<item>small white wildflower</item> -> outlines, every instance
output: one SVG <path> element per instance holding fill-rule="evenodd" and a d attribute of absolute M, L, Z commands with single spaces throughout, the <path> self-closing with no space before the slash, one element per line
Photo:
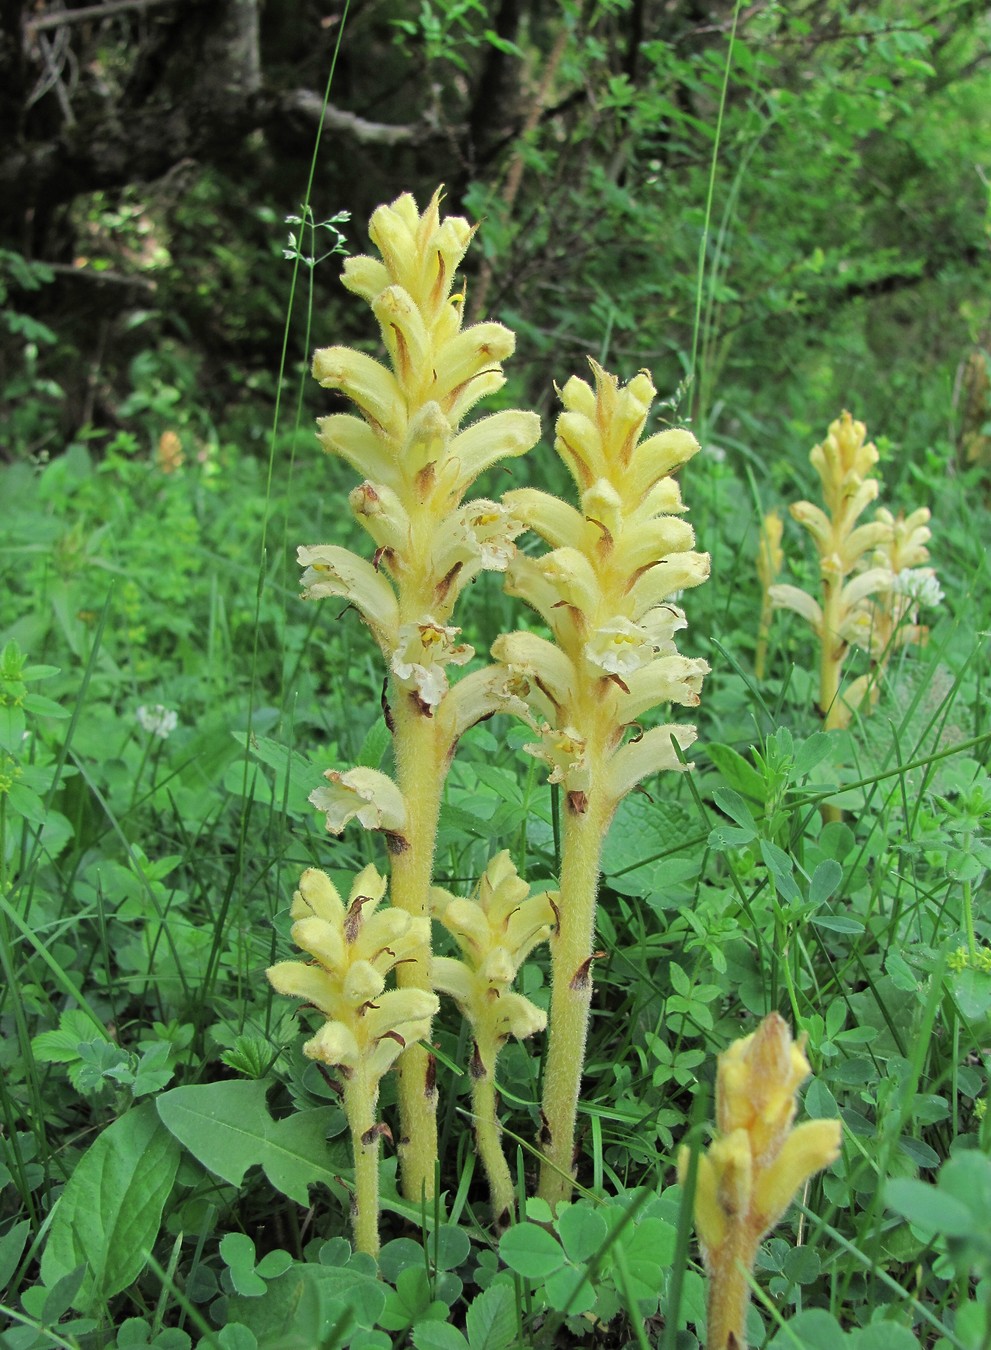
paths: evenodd
<path fill-rule="evenodd" d="M 176 711 L 167 708 L 163 705 L 159 704 L 149 707 L 142 705 L 137 708 L 136 717 L 143 730 L 164 740 L 175 730 L 178 724 L 178 715 Z"/>
<path fill-rule="evenodd" d="M 904 569 L 895 575 L 892 590 L 909 597 L 920 604 L 929 607 L 937 607 L 944 598 L 944 593 L 933 570 L 929 568 L 917 568 L 913 569 Z"/>

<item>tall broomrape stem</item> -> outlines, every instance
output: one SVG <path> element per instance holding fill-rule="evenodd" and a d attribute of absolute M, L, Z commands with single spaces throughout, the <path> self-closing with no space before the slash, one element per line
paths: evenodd
<path fill-rule="evenodd" d="M 397 782 L 407 804 L 407 846 L 393 856 L 390 887 L 392 903 L 414 917 L 429 922 L 429 900 L 435 839 L 446 769 L 444 748 L 438 747 L 437 724 L 431 719 L 422 717 L 406 700 L 400 700 L 393 711 Z M 415 1202 L 433 1196 L 438 1143 L 436 1111 L 435 1062 L 432 1054 L 423 1044 L 408 1047 L 400 1059 L 398 1069 L 398 1096 L 402 1135 L 397 1142 L 405 1196 Z M 431 991 L 431 950 L 428 927 L 423 941 L 413 948 L 407 961 L 396 970 L 399 988 Z"/>
<path fill-rule="evenodd" d="M 548 1049 L 544 1081 L 542 1135 L 543 1155 L 538 1192 L 552 1206 L 569 1199 L 572 1192 L 577 1111 L 585 1054 L 593 984 L 592 973 L 595 918 L 601 852 L 608 826 L 608 816 L 601 792 L 590 795 L 588 807 L 582 815 L 569 809 L 565 822 L 562 852 L 560 920 L 552 941 L 552 986 L 550 1017 L 553 1034 Z"/>
<path fill-rule="evenodd" d="M 373 1104 L 377 1094 L 377 1085 L 370 1082 L 367 1066 L 359 1062 L 352 1074 L 343 1084 L 343 1103 L 353 1144 L 355 1185 L 352 1207 L 352 1225 L 356 1249 L 377 1257 L 380 1245 L 378 1226 L 379 1204 L 379 1161 L 381 1132 L 376 1126 Z"/>

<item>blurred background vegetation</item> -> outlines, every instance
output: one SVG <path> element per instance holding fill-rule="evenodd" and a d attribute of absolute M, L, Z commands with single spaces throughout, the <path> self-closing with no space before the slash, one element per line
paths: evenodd
<path fill-rule="evenodd" d="M 988 456 L 987 348 L 991 343 L 991 16 L 976 0 L 823 0 L 735 5 L 716 0 L 361 0 L 346 9 L 340 0 L 109 0 L 89 5 L 4 0 L 0 7 L 0 445 L 7 460 L 60 453 L 72 440 L 132 433 L 149 454 L 167 432 L 178 436 L 187 457 L 214 441 L 264 449 L 272 419 L 291 276 L 286 217 L 300 212 L 313 166 L 313 220 L 351 211 L 346 246 L 363 251 L 369 211 L 406 189 L 423 199 L 443 180 L 448 208 L 485 222 L 469 265 L 469 307 L 515 326 L 520 342 L 511 370 L 512 398 L 550 412 L 554 389 L 594 354 L 626 377 L 646 365 L 661 390 L 674 394 L 694 367 L 697 376 L 675 411 L 692 418 L 703 442 L 764 473 L 791 447 L 807 448 L 843 405 L 912 454 Z M 302 372 L 312 344 L 361 338 L 333 259 L 313 269 L 313 334 L 306 325 L 307 292 L 289 328 L 289 363 Z M 709 177 L 732 37 L 715 176 Z M 330 99 L 314 161 L 314 143 L 336 50 Z M 315 388 L 304 395 L 315 412 L 327 403 Z"/>

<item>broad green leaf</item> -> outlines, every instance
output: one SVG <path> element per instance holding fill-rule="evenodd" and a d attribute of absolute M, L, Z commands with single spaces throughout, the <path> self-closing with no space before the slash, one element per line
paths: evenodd
<path fill-rule="evenodd" d="M 815 732 L 796 747 L 793 769 L 795 778 L 799 779 L 803 778 L 815 768 L 828 754 L 833 743 L 832 737 L 827 732 Z"/>
<path fill-rule="evenodd" d="M 972 1235 L 974 1224 L 973 1214 L 963 1202 L 937 1187 L 912 1178 L 895 1178 L 886 1184 L 884 1198 L 887 1206 L 925 1232 L 950 1236 L 966 1237 Z"/>
<path fill-rule="evenodd" d="M 299 1112 L 282 1120 L 273 1120 L 266 1105 L 266 1084 L 258 1081 L 230 1081 L 179 1087 L 157 1098 L 158 1113 L 168 1129 L 205 1167 L 233 1185 L 240 1186 L 249 1167 L 260 1165 L 273 1186 L 301 1206 L 309 1205 L 308 1186 L 320 1181 L 341 1196 L 340 1169 L 331 1165 L 325 1133 L 334 1112 L 332 1106 Z"/>
<path fill-rule="evenodd" d="M 150 1103 L 129 1111 L 100 1134 L 75 1168 L 56 1207 L 41 1265 L 42 1279 L 50 1286 L 83 1263 L 87 1266 L 86 1277 L 72 1305 L 83 1311 L 125 1289 L 141 1272 L 158 1235 L 163 1208 L 170 1193 L 179 1164 L 180 1150 Z"/>
<path fill-rule="evenodd" d="M 575 1263 L 589 1260 L 604 1242 L 608 1231 L 605 1219 L 594 1209 L 580 1202 L 564 1209 L 560 1214 L 557 1223 L 557 1231 L 568 1258 Z"/>
<path fill-rule="evenodd" d="M 725 788 L 716 788 L 713 793 L 714 801 L 721 812 L 729 817 L 742 828 L 749 831 L 751 839 L 756 834 L 756 828 L 752 813 L 739 793 L 731 789 Z"/>
<path fill-rule="evenodd" d="M 510 1268 L 532 1280 L 544 1280 L 565 1263 L 565 1255 L 558 1241 L 543 1229 L 532 1223 L 524 1222 L 512 1227 L 502 1235 L 499 1245 L 500 1256 Z"/>
<path fill-rule="evenodd" d="M 843 870 L 839 863 L 832 859 L 826 859 L 817 866 L 812 875 L 809 888 L 809 899 L 811 903 L 817 906 L 829 899 L 837 889 L 842 879 Z"/>
<path fill-rule="evenodd" d="M 412 1339 L 415 1350 L 467 1350 L 468 1343 L 461 1332 L 446 1322 L 431 1319 L 418 1322 L 412 1333 Z"/>
<path fill-rule="evenodd" d="M 849 1350 L 919 1350 L 919 1342 L 914 1334 L 907 1328 L 892 1322 L 883 1321 L 851 1332 L 848 1338 Z"/>
<path fill-rule="evenodd" d="M 17 1223 L 0 1238 L 0 1293 L 6 1289 L 18 1266 L 31 1229 L 30 1219 Z"/>
<path fill-rule="evenodd" d="M 259 1350 L 313 1350 L 317 1346 L 339 1350 L 357 1326 L 373 1328 L 380 1317 L 387 1297 L 387 1289 L 380 1281 L 353 1268 L 338 1268 L 296 1263 L 283 1275 L 270 1282 L 264 1295 L 257 1298 L 232 1297 L 227 1316 L 248 1328 L 257 1339 Z M 329 1331 L 336 1328 L 338 1335 L 330 1336 Z"/>
<path fill-rule="evenodd" d="M 864 925 L 859 921 L 846 916 L 828 915 L 816 915 L 810 920 L 816 927 L 843 934 L 858 935 L 864 932 Z"/>
<path fill-rule="evenodd" d="M 574 1317 L 589 1311 L 595 1306 L 597 1297 L 596 1292 L 588 1278 L 586 1268 L 582 1265 L 576 1268 L 569 1266 L 557 1270 L 547 1276 L 543 1283 L 544 1292 L 551 1308 Z"/>
<path fill-rule="evenodd" d="M 767 789 L 764 779 L 757 769 L 737 751 L 728 745 L 717 743 L 709 743 L 703 748 L 705 752 L 730 786 L 763 806 L 766 799 Z"/>
<path fill-rule="evenodd" d="M 453 1270 L 463 1264 L 470 1252 L 470 1240 L 467 1233 L 462 1229 L 450 1224 L 442 1224 L 436 1228 L 427 1241 L 427 1253 L 432 1263 L 438 1271 Z"/>
<path fill-rule="evenodd" d="M 811 1309 L 800 1313 L 780 1328 L 766 1350 L 838 1350 L 846 1344 L 845 1334 L 836 1319 L 823 1309 Z"/>

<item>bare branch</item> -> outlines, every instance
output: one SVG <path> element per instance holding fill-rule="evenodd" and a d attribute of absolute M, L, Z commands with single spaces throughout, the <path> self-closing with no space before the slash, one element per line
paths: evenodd
<path fill-rule="evenodd" d="M 315 120 L 323 115 L 325 127 L 345 133 L 361 143 L 391 145 L 411 143 L 423 136 L 423 128 L 412 125 L 395 125 L 370 122 L 357 115 L 328 104 L 325 109 L 322 96 L 311 90 L 297 89 L 286 94 L 281 101 L 284 111 L 301 113 Z"/>
<path fill-rule="evenodd" d="M 26 17 L 24 21 L 25 33 L 29 38 L 44 30 L 61 28 L 71 24 L 110 17 L 116 14 L 129 11 L 144 11 L 155 8 L 182 3 L 182 0 L 105 0 L 105 3 L 91 5 L 76 9 L 49 11 L 36 16 Z"/>

